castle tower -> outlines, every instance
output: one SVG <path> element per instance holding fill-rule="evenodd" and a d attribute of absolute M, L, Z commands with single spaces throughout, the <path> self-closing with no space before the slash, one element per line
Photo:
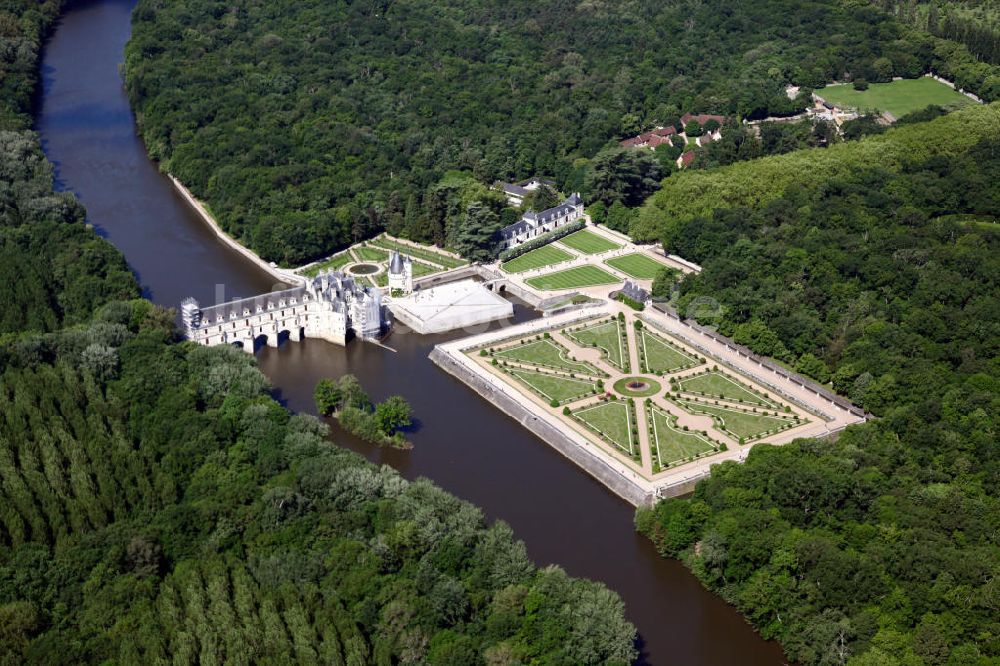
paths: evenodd
<path fill-rule="evenodd" d="M 402 255 L 397 249 L 391 252 L 388 273 L 388 285 L 391 293 L 400 292 L 404 294 L 410 294 L 413 290 L 413 263 L 411 257 Z"/>

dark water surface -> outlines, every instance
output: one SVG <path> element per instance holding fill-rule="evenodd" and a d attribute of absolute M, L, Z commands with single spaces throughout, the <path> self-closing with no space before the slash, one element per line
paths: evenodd
<path fill-rule="evenodd" d="M 659 558 L 647 541 L 635 534 L 632 524 L 633 509 L 517 424 L 429 362 L 427 356 L 433 345 L 449 336 L 419 336 L 399 330 L 386 341 L 396 352 L 355 341 L 345 349 L 314 340 L 259 352 L 260 366 L 273 382 L 278 397 L 293 410 L 312 411 L 311 390 L 318 378 L 349 372 L 357 374 L 376 399 L 397 392 L 409 399 L 420 422 L 411 438 L 416 448 L 407 452 L 378 450 L 336 432 L 336 440 L 378 462 L 392 465 L 408 477 L 427 476 L 446 489 L 482 507 L 488 518 L 508 521 L 538 564 L 558 563 L 571 574 L 601 580 L 623 596 L 629 617 L 641 632 L 645 660 L 657 664 L 780 664 L 783 660 L 777 644 L 763 642 L 734 610 L 706 591 L 680 564 Z M 204 303 L 269 290 L 274 280 L 217 241 L 149 160 L 138 138 L 119 74 L 133 0 L 90 0 L 71 4 L 45 48 L 43 63 L 44 86 L 37 124 L 47 156 L 55 163 L 58 187 L 75 192 L 88 209 L 90 222 L 123 252 L 138 275 L 149 298 L 175 308 L 184 296 L 195 296 Z M 519 305 L 515 317 L 522 320 L 536 315 Z"/>

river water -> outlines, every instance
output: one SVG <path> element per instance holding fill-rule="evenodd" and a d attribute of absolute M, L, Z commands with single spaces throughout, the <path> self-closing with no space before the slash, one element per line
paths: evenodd
<path fill-rule="evenodd" d="M 482 508 L 488 518 L 508 521 L 538 564 L 557 563 L 572 574 L 602 581 L 623 596 L 628 616 L 640 631 L 644 662 L 659 664 L 782 664 L 780 647 L 762 640 L 732 608 L 705 590 L 679 563 L 662 559 L 632 528 L 633 508 L 427 359 L 432 346 L 449 336 L 419 336 L 399 330 L 386 341 L 395 351 L 357 342 L 343 348 L 314 340 L 259 351 L 259 365 L 272 381 L 276 396 L 293 410 L 312 411 L 311 390 L 319 378 L 355 372 L 376 400 L 396 392 L 408 398 L 420 423 L 410 437 L 416 448 L 407 452 L 374 449 L 336 430 L 333 439 L 379 463 L 388 463 L 410 478 L 424 476 Z M 271 290 L 274 280 L 219 242 L 183 201 L 148 157 L 135 133 L 133 117 L 123 91 L 119 66 L 130 30 L 131 0 L 85 0 L 71 3 L 45 47 L 42 64 L 43 86 L 36 126 L 49 159 L 56 165 L 57 187 L 73 191 L 87 208 L 90 222 L 125 254 L 148 298 L 175 308 L 183 297 L 194 296 L 204 303 Z M 537 315 L 518 304 L 515 317 L 520 321 Z"/>

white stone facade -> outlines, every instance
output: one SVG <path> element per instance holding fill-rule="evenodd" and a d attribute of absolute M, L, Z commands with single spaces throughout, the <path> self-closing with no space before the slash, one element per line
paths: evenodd
<path fill-rule="evenodd" d="M 584 216 L 584 206 L 579 193 L 574 193 L 558 206 L 538 213 L 531 211 L 526 212 L 519 221 L 504 228 L 499 231 L 499 246 L 502 251 L 516 246 L 538 236 L 580 219 Z"/>
<path fill-rule="evenodd" d="M 182 302 L 182 319 L 187 339 L 208 346 L 222 344 L 240 344 L 244 350 L 252 352 L 257 339 L 264 336 L 269 346 L 276 347 L 282 334 L 287 333 L 289 340 L 298 341 L 304 337 L 319 338 L 344 346 L 350 330 L 363 339 L 377 339 L 386 325 L 379 289 L 362 286 L 341 272 L 326 272 L 302 286 L 203 308 L 192 297 Z"/>

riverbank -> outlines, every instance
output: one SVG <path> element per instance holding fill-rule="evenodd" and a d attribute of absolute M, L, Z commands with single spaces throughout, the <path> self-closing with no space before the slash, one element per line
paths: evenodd
<path fill-rule="evenodd" d="M 220 241 L 243 256 L 279 281 L 294 285 L 305 284 L 306 279 L 290 270 L 282 269 L 270 262 L 267 262 L 254 252 L 240 243 L 224 231 L 207 208 L 204 203 L 199 200 L 173 175 L 166 174 L 176 190 L 204 223 L 209 227 Z"/>

